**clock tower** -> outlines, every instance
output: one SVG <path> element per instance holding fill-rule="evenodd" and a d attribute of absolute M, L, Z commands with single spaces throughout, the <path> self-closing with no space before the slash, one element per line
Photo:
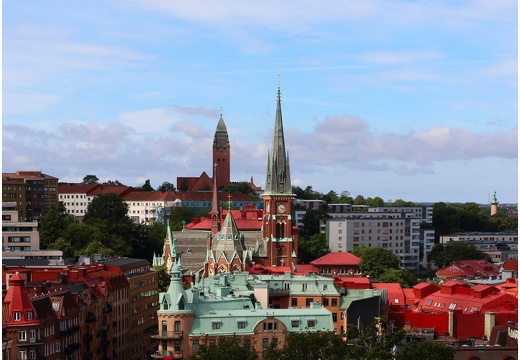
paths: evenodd
<path fill-rule="evenodd" d="M 262 265 L 271 266 L 295 266 L 297 262 L 297 228 L 294 226 L 292 214 L 292 205 L 293 197 L 290 176 L 289 156 L 286 152 L 283 129 L 281 106 L 280 84 L 278 84 L 277 104 L 275 121 L 272 144 L 271 148 L 268 153 L 265 189 L 263 194 L 264 204 L 264 214 L 262 228 L 262 234 L 263 240 L 266 245 L 266 258 L 261 259 L 257 259 Z"/>

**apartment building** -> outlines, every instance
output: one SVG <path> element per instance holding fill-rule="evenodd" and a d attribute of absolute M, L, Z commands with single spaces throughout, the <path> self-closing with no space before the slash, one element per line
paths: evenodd
<path fill-rule="evenodd" d="M 37 221 L 51 208 L 58 208 L 58 178 L 45 174 L 40 171 L 19 171 L 12 173 L 2 173 L 2 202 L 16 202 L 16 209 L 21 220 L 26 221 Z"/>
<path fill-rule="evenodd" d="M 16 207 L 17 206 L 16 202 L 2 202 L 2 255 L 6 252 L 18 252 L 39 250 L 40 246 L 38 227 L 38 223 L 35 221 L 22 221 L 19 217 L 19 212 Z"/>
<path fill-rule="evenodd" d="M 421 221 L 410 213 L 387 212 L 389 213 L 368 212 L 364 213 L 351 213 L 341 218 L 332 219 L 328 219 L 326 225 L 326 233 L 330 250 L 334 252 L 343 251 L 352 252 L 357 246 L 374 247 L 383 248 L 392 252 L 399 258 L 401 268 L 412 270 L 416 270 L 420 259 L 421 238 L 420 225 Z"/>
<path fill-rule="evenodd" d="M 518 243 L 518 232 L 460 232 L 449 235 L 441 236 L 440 243 L 447 243 L 452 241 L 467 242 L 467 243 L 479 241 L 489 241 L 511 243 Z"/>

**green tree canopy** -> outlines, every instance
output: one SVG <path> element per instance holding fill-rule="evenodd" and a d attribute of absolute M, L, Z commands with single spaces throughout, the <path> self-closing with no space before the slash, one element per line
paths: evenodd
<path fill-rule="evenodd" d="M 258 197 L 254 190 L 248 182 L 236 182 L 238 183 L 233 183 L 223 186 L 220 191 L 223 192 L 233 193 L 234 192 L 238 192 L 249 195 L 250 196 L 256 198 Z"/>
<path fill-rule="evenodd" d="M 148 191 L 146 192 L 154 191 L 153 187 L 151 186 L 150 181 L 148 178 L 142 186 L 137 188 L 140 191 Z"/>
<path fill-rule="evenodd" d="M 328 245 L 327 240 L 325 234 L 318 234 L 320 233 L 311 235 L 309 238 L 303 238 L 303 237 L 299 239 L 298 248 L 299 262 L 304 263 L 309 263 L 314 260 L 329 253 Z"/>
<path fill-rule="evenodd" d="M 172 231 L 181 231 L 183 228 L 183 222 L 188 223 L 192 221 L 196 218 L 196 212 L 185 206 L 175 206 L 177 207 L 172 207 L 170 213 L 169 217 L 170 221 L 170 227 Z M 207 211 L 206 214 L 207 216 Z"/>
<path fill-rule="evenodd" d="M 42 216 L 39 226 L 40 244 L 42 249 L 49 249 L 49 244 L 56 242 L 58 238 L 63 237 L 66 230 L 68 226 L 74 222 L 74 216 L 60 213 L 57 209 L 51 208 L 46 214 Z"/>
<path fill-rule="evenodd" d="M 405 347 L 400 350 L 395 358 L 397 360 L 415 360 L 419 359 L 438 360 L 453 360 L 455 357 L 455 349 L 446 345 L 439 343 L 417 341 L 406 345 Z"/>
<path fill-rule="evenodd" d="M 399 269 L 389 268 L 377 279 L 384 283 L 398 283 L 404 288 L 410 288 L 418 283 L 417 277 L 414 272 L 404 269 Z"/>
<path fill-rule="evenodd" d="M 382 248 L 356 247 L 352 253 L 361 258 L 360 269 L 363 273 L 373 279 L 377 279 L 389 269 L 399 269 L 399 260 L 397 256 L 390 251 Z"/>
<path fill-rule="evenodd" d="M 86 175 L 83 179 L 83 184 L 98 184 L 99 180 L 99 178 L 95 175 Z"/>
<path fill-rule="evenodd" d="M 89 220 L 94 218 L 106 220 L 112 222 L 127 221 L 131 219 L 127 216 L 128 210 L 128 205 L 115 193 L 112 192 L 104 194 L 98 195 L 94 197 L 87 207 L 87 211 L 83 219 L 84 222 L 88 222 Z"/>
<path fill-rule="evenodd" d="M 157 191 L 166 192 L 173 192 L 177 189 L 175 187 L 172 183 L 166 182 L 162 182 L 164 183 L 159 186 L 158 185 Z"/>
<path fill-rule="evenodd" d="M 435 245 L 427 256 L 427 260 L 434 263 L 437 267 L 441 268 L 450 265 L 453 261 L 460 260 L 485 260 L 489 262 L 493 262 L 489 255 L 480 251 L 472 244 L 468 244 L 461 242 L 451 242 L 446 244 L 439 244 Z"/>
<path fill-rule="evenodd" d="M 196 353 L 189 357 L 189 360 L 257 360 L 258 356 L 251 344 L 250 340 L 246 339 L 242 342 L 237 342 L 235 336 L 219 338 L 218 343 L 207 346 L 201 346 Z"/>
<path fill-rule="evenodd" d="M 166 292 L 168 289 L 171 281 L 171 277 L 170 274 L 168 274 L 167 270 L 166 265 L 161 265 L 159 266 L 154 266 L 153 269 L 157 271 L 158 271 L 158 291 L 161 292 Z"/>
<path fill-rule="evenodd" d="M 320 229 L 321 221 L 330 218 L 326 210 L 322 209 L 313 209 L 307 211 L 303 217 L 302 220 L 303 225 L 301 231 L 301 236 L 307 238 L 315 234 L 320 234 Z"/>

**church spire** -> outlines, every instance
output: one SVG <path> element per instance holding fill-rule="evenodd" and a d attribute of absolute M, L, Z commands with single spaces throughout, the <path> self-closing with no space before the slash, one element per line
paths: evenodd
<path fill-rule="evenodd" d="M 281 106 L 281 99 L 280 82 L 278 82 L 277 106 L 276 111 L 275 123 L 271 150 L 268 153 L 267 169 L 265 191 L 266 194 L 292 194 L 292 189 L 290 179 L 290 174 L 289 161 L 286 152 L 284 137 Z"/>
<path fill-rule="evenodd" d="M 220 209 L 218 198 L 217 174 L 217 165 L 215 162 L 214 168 L 212 200 L 211 221 L 211 237 L 214 238 L 218 233 L 220 229 L 220 216 L 219 207 Z M 209 240 L 208 249 L 211 249 L 211 242 Z"/>

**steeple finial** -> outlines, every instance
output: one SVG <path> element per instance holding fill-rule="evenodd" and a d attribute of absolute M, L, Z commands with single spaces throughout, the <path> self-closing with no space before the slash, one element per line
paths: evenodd
<path fill-rule="evenodd" d="M 231 196 L 229 192 L 228 194 L 228 210 L 230 210 L 231 204 Z"/>
<path fill-rule="evenodd" d="M 281 67 L 279 65 L 278 68 L 278 87 L 280 90 L 280 84 L 281 84 L 280 80 L 281 74 L 280 76 L 280 71 Z"/>

